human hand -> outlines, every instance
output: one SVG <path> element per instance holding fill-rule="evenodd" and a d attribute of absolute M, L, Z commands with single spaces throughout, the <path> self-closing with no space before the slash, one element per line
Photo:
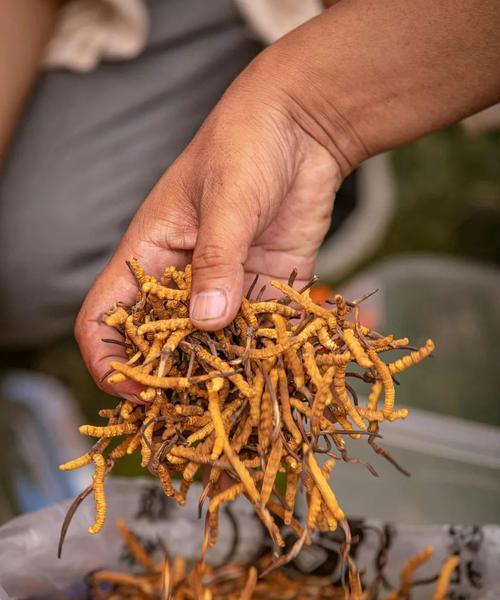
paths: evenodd
<path fill-rule="evenodd" d="M 411 140 L 498 101 L 499 86 L 497 26 L 500 10 L 496 0 L 463 2 L 459 11 L 452 9 L 453 3 L 421 0 L 411 7 L 395 0 L 340 2 L 269 47 L 234 81 L 180 158 L 167 170 L 139 210 L 112 259 L 93 286 L 77 319 L 76 333 L 86 365 L 97 381 L 107 369 L 110 361 L 117 358 L 116 346 L 101 343 L 102 331 L 95 319 L 117 301 L 134 302 L 135 284 L 124 263 L 135 255 L 149 272 L 157 275 L 166 264 L 184 264 L 193 258 L 191 317 L 195 325 L 208 330 L 222 327 L 234 317 L 244 290 L 256 272 L 267 278 L 285 278 L 295 266 L 302 281 L 310 277 L 318 249 L 329 224 L 334 194 L 345 173 L 369 156 Z M 123 395 L 129 387 L 106 390 Z"/>
<path fill-rule="evenodd" d="M 329 226 L 335 192 L 341 181 L 340 168 L 331 153 L 301 127 L 287 109 L 288 98 L 273 84 L 265 84 L 258 65 L 244 74 L 231 86 L 182 155 L 165 173 L 141 206 L 113 257 L 90 291 L 77 320 L 76 334 L 86 365 L 97 382 L 107 370 L 110 362 L 120 356 L 120 346 L 102 343 L 100 338 L 112 336 L 99 323 L 98 316 L 118 301 L 133 304 L 136 293 L 136 285 L 125 262 L 135 256 L 149 273 L 160 274 L 165 266 L 172 264 L 182 266 L 192 260 L 193 283 L 190 313 L 193 323 L 199 328 L 212 330 L 225 326 L 236 314 L 243 294 L 256 273 L 261 275 L 259 286 L 274 278 L 287 278 L 294 267 L 298 269 L 298 285 L 312 276 L 317 251 Z M 104 381 L 100 385 L 110 393 L 128 394 L 136 388 L 130 384 L 110 387 Z"/>

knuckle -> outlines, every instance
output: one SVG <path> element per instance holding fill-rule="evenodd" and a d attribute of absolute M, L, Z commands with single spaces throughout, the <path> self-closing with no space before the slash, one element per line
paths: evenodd
<path fill-rule="evenodd" d="M 195 222 L 191 222 L 186 218 L 175 220 L 166 219 L 163 224 L 164 228 L 164 234 L 167 245 L 172 248 L 182 250 L 189 250 L 193 249 L 195 243 L 197 232 L 197 227 Z"/>
<path fill-rule="evenodd" d="M 203 246 L 195 251 L 193 258 L 193 271 L 194 275 L 205 276 L 210 273 L 216 273 L 217 277 L 223 277 L 234 271 L 234 262 L 231 258 L 230 252 L 221 244 L 211 243 Z"/>
<path fill-rule="evenodd" d="M 158 246 L 180 250 L 192 250 L 195 243 L 197 232 L 196 224 L 189 221 L 185 216 L 181 217 L 162 215 L 146 224 L 141 224 L 140 231 L 140 239 L 154 246 Z"/>
<path fill-rule="evenodd" d="M 158 195 L 152 197 L 145 202 L 136 216 L 134 225 L 137 238 L 152 245 L 182 250 L 192 250 L 196 239 L 198 224 L 197 215 L 191 202 L 183 195 L 177 196 L 173 195 L 173 199 L 166 203 L 165 198 Z M 168 195 L 172 199 L 172 190 Z"/>

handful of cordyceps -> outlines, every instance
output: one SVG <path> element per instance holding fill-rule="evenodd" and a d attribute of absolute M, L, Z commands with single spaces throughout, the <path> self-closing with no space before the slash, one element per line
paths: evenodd
<path fill-rule="evenodd" d="M 428 356 L 435 349 L 431 339 L 421 348 L 411 348 L 408 339 L 394 339 L 364 327 L 359 321 L 359 307 L 364 298 L 348 302 L 339 293 L 323 306 L 313 302 L 309 291 L 313 282 L 299 290 L 294 288 L 295 271 L 287 282 L 271 281 L 277 298 L 262 301 L 263 289 L 253 298 L 254 283 L 242 302 L 239 313 L 228 327 L 211 333 L 196 329 L 189 320 L 191 272 L 189 264 L 183 271 L 169 266 L 159 280 L 144 271 L 135 259 L 128 264 L 138 284 L 138 299 L 133 306 L 116 305 L 105 318 L 105 323 L 123 335 L 123 345 L 128 361 L 111 363 L 107 381 L 114 384 L 129 379 L 144 385 L 139 401 L 120 401 L 116 407 L 99 411 L 108 424 L 99 426 L 83 425 L 79 432 L 99 439 L 88 453 L 59 467 L 67 471 L 94 462 L 96 471 L 92 483 L 76 500 L 63 527 L 62 538 L 78 503 L 93 491 L 96 505 L 96 520 L 88 532 L 98 533 L 106 517 L 105 478 L 117 460 L 130 453 L 141 452 L 143 466 L 158 477 L 166 495 L 183 505 L 190 486 L 202 465 L 209 469 L 208 480 L 200 499 L 200 508 L 209 497 L 202 557 L 217 540 L 218 513 L 221 505 L 243 494 L 253 505 L 276 546 L 276 558 L 264 570 L 265 574 L 291 560 L 309 540 L 313 531 L 333 531 L 340 525 L 345 532 L 346 550 L 350 539 L 347 521 L 327 478 L 338 460 L 360 462 L 376 475 L 372 466 L 348 454 L 345 438 L 366 439 L 373 449 L 404 471 L 377 442 L 380 424 L 407 417 L 407 410 L 395 407 L 394 376 Z M 284 544 L 275 517 L 294 528 L 298 540 L 289 553 L 278 555 Z M 300 487 L 306 491 L 308 511 L 303 524 L 294 517 L 295 498 Z M 353 387 L 348 383 L 354 377 L 370 386 L 366 405 L 361 405 Z M 387 363 L 380 358 L 384 352 L 396 349 L 408 352 L 401 359 Z M 352 592 L 360 586 L 356 570 L 352 565 L 349 586 Z M 286 488 L 281 492 L 276 483 L 279 472 L 286 475 Z M 220 486 L 222 473 L 233 483 L 228 487 Z M 179 488 L 175 483 L 174 473 L 182 475 Z M 321 467 L 317 457 L 323 453 L 327 459 Z"/>

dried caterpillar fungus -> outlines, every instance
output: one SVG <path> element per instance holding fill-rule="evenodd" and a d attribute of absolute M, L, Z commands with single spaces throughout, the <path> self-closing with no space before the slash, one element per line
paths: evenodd
<path fill-rule="evenodd" d="M 276 519 L 278 515 L 302 533 L 297 544 L 308 543 L 310 530 L 328 531 L 347 526 L 341 504 L 342 490 L 333 491 L 326 472 L 317 461 L 321 453 L 333 461 L 363 462 L 348 455 L 345 439 L 367 440 L 377 453 L 395 462 L 377 443 L 378 429 L 407 416 L 407 410 L 398 408 L 392 376 L 428 357 L 434 346 L 430 340 L 420 349 L 387 364 L 382 357 L 387 350 L 405 351 L 407 341 L 382 336 L 358 323 L 360 308 L 337 294 L 330 305 L 321 306 L 312 300 L 307 286 L 302 290 L 293 289 L 293 276 L 288 283 L 271 282 L 278 296 L 271 300 L 244 298 L 235 321 L 221 331 L 207 332 L 195 329 L 187 318 L 191 287 L 191 270 L 166 269 L 160 281 L 144 271 L 134 259 L 129 264 L 139 292 L 135 306 L 115 305 L 104 321 L 123 336 L 124 360 L 112 362 L 108 382 L 132 380 L 145 386 L 136 405 L 129 400 L 120 402 L 115 409 L 100 412 L 108 424 L 81 426 L 80 433 L 99 438 L 103 446 L 61 466 L 64 471 L 95 462 L 96 474 L 94 481 L 97 515 L 95 530 L 100 527 L 105 515 L 104 476 L 123 455 L 140 452 L 143 466 L 157 476 L 166 494 L 181 504 L 202 465 L 209 469 L 207 486 L 201 500 L 211 496 L 207 531 L 211 545 L 216 539 L 218 507 L 242 495 L 250 501 L 278 547 L 282 542 Z M 303 526 L 293 519 L 295 496 L 305 484 L 313 513 Z M 358 397 L 350 378 L 366 382 L 368 401 Z M 222 472 L 233 481 L 227 494 L 220 486 Z M 284 496 L 277 487 L 279 473 L 287 474 Z M 105 455 L 107 442 L 123 436 L 118 445 Z M 171 476 L 181 474 L 181 487 Z"/>
<path fill-rule="evenodd" d="M 401 586 L 387 594 L 382 593 L 383 587 L 387 587 L 387 578 L 384 573 L 385 563 L 371 581 L 366 581 L 366 574 L 361 575 L 349 557 L 348 583 L 343 587 L 326 576 L 299 574 L 282 569 L 269 572 L 272 556 L 264 555 L 253 566 L 234 562 L 215 567 L 198 561 L 188 568 L 188 561 L 180 555 L 171 560 L 166 551 L 164 556 L 154 556 L 148 553 L 134 533 L 130 531 L 124 522 L 119 520 L 116 527 L 129 550 L 130 556 L 142 570 L 133 574 L 114 571 L 94 571 L 86 577 L 88 597 L 104 600 L 119 600 L 129 598 L 144 600 L 156 600 L 160 598 L 174 600 L 267 600 L 275 599 L 302 600 L 411 600 L 413 591 L 418 589 L 420 576 L 413 573 L 432 556 L 433 548 L 428 547 L 408 560 L 401 571 Z M 460 561 L 459 556 L 450 556 L 433 579 L 437 580 L 431 593 L 433 600 L 444 600 L 448 590 L 451 576 Z M 211 512 L 209 517 L 214 518 L 215 512 Z"/>

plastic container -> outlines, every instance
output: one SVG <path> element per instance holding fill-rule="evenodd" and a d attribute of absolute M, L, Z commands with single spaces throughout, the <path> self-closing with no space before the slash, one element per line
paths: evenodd
<path fill-rule="evenodd" d="M 500 364 L 500 275 L 498 270 L 462 261 L 425 256 L 393 259 L 372 267 L 347 284 L 343 291 L 349 299 L 376 288 L 381 290 L 362 304 L 361 319 L 379 331 L 408 336 L 415 345 L 423 344 L 428 336 L 437 342 L 434 357 L 396 377 L 401 384 L 396 390 L 397 405 L 410 407 L 410 415 L 406 421 L 383 424 L 380 431 L 384 438 L 380 441 L 411 474 L 409 480 L 358 440 L 350 443 L 350 453 L 370 461 L 380 473 L 380 479 L 374 479 L 363 466 L 339 463 L 332 474 L 332 485 L 338 490 L 339 500 L 354 514 L 383 519 L 395 519 L 414 524 L 456 522 L 471 524 L 500 523 L 500 405 L 498 398 L 498 368 Z"/>
<path fill-rule="evenodd" d="M 361 440 L 347 441 L 350 454 L 368 461 L 379 472 L 379 478 L 375 478 L 363 466 L 338 462 L 332 473 L 330 481 L 342 506 L 346 507 L 351 515 L 368 515 L 374 519 L 390 520 L 417 525 L 453 522 L 472 525 L 500 523 L 500 430 L 490 427 L 411 408 L 409 419 L 380 426 L 383 439 L 378 442 L 405 468 L 412 474 L 410 478 L 405 477 Z"/>
<path fill-rule="evenodd" d="M 417 255 L 390 259 L 374 265 L 346 284 L 342 290 L 348 298 L 355 298 L 370 290 L 378 288 L 379 292 L 361 304 L 361 317 L 377 330 L 408 337 L 415 346 L 424 343 L 427 337 L 432 337 L 436 344 L 434 358 L 398 376 L 402 384 L 399 395 L 400 403 L 426 410 L 500 426 L 500 404 L 498 400 L 500 351 L 500 270 L 478 263 L 431 255 Z"/>
<path fill-rule="evenodd" d="M 2 400 L 2 418 L 0 424 L 0 447 L 3 465 L 0 474 L 0 524 L 15 514 L 38 509 L 77 494 L 82 488 L 92 472 L 90 468 L 68 473 L 59 472 L 56 467 L 70 457 L 87 452 L 88 445 L 78 433 L 78 426 L 83 420 L 73 398 L 64 385 L 55 379 L 40 373 L 19 370 L 5 373 L 0 381 L 0 396 Z"/>

